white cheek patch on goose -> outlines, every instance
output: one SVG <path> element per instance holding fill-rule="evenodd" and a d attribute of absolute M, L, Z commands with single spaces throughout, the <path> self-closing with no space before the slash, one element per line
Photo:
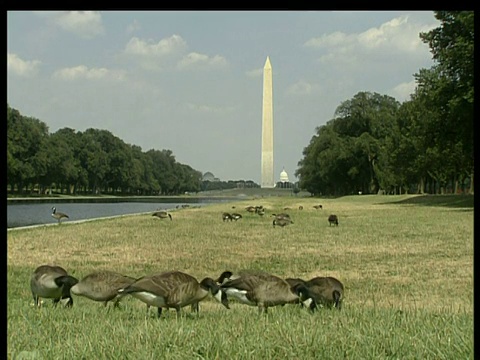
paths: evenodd
<path fill-rule="evenodd" d="M 165 303 L 164 298 L 158 296 L 148 292 L 136 292 L 131 294 L 131 295 L 140 300 L 151 306 L 157 307 L 161 307 L 165 305 Z"/>
<path fill-rule="evenodd" d="M 213 297 L 219 302 L 222 303 L 222 291 L 220 290 L 215 294 L 214 295 Z"/>
<path fill-rule="evenodd" d="M 228 295 L 233 297 L 242 303 L 254 306 L 257 305 L 251 301 L 246 297 L 247 291 L 245 290 L 240 290 L 233 288 L 228 288 L 230 289 L 226 289 L 227 296 Z"/>
<path fill-rule="evenodd" d="M 303 301 L 303 304 L 308 308 L 309 308 L 313 300 L 310 298 L 306 299 L 308 300 Z"/>

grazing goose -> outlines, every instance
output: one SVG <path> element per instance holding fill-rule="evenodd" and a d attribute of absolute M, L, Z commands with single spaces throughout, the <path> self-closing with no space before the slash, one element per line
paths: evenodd
<path fill-rule="evenodd" d="M 234 220 L 236 221 L 242 218 L 242 215 L 238 213 L 232 213 L 231 215 Z"/>
<path fill-rule="evenodd" d="M 199 283 L 196 278 L 188 274 L 178 271 L 169 271 L 163 273 L 145 276 L 137 280 L 132 284 L 123 289 L 119 289 L 119 294 L 129 294 L 137 298 L 149 306 L 154 306 L 158 308 L 158 317 L 160 317 L 162 312 L 162 308 L 175 308 L 179 317 L 181 308 L 190 305 L 198 314 L 198 303 L 203 300 L 211 293 L 216 300 L 220 302 L 229 310 L 229 306 L 227 296 L 220 288 L 213 279 L 206 277 Z"/>
<path fill-rule="evenodd" d="M 166 211 L 162 210 L 158 210 L 160 211 L 156 211 L 151 215 L 157 217 L 161 219 L 170 218 L 171 221 L 172 219 L 172 218 L 171 214 Z"/>
<path fill-rule="evenodd" d="M 224 212 L 222 215 L 222 219 L 224 222 L 229 220 L 232 221 L 233 219 L 232 215 L 230 213 Z"/>
<path fill-rule="evenodd" d="M 122 297 L 118 294 L 118 290 L 126 287 L 136 281 L 135 278 L 111 271 L 104 270 L 91 273 L 84 277 L 75 285 L 71 289 L 71 293 L 78 296 L 82 296 L 94 301 L 104 302 L 105 307 L 109 301 L 114 300 L 114 307 L 118 307 L 118 304 Z"/>
<path fill-rule="evenodd" d="M 249 206 L 245 207 L 245 210 L 251 213 L 253 213 L 257 212 L 257 207 L 255 206 Z"/>
<path fill-rule="evenodd" d="M 337 215 L 336 215 L 333 214 L 328 217 L 329 225 L 331 226 L 333 224 L 336 226 L 338 226 L 338 219 Z"/>
<path fill-rule="evenodd" d="M 52 207 L 52 212 L 51 216 L 57 220 L 60 225 L 61 220 L 63 219 L 67 219 L 70 217 L 66 214 L 61 212 L 57 212 L 56 209 L 56 207 Z"/>
<path fill-rule="evenodd" d="M 301 204 L 298 208 L 299 210 L 303 210 L 303 206 Z"/>
<path fill-rule="evenodd" d="M 311 295 L 315 297 L 316 303 L 330 308 L 335 307 L 340 310 L 342 306 L 343 297 L 344 289 L 344 285 L 337 279 L 333 277 L 315 277 L 304 283 L 310 291 Z"/>
<path fill-rule="evenodd" d="M 279 226 L 283 227 L 294 223 L 291 219 L 287 218 L 282 218 L 284 219 L 274 219 L 273 222 L 273 227 L 278 226 Z"/>
<path fill-rule="evenodd" d="M 292 288 L 289 283 L 279 277 L 266 273 L 258 273 L 256 274 L 246 274 L 234 279 L 228 280 L 219 286 L 226 292 L 228 297 L 233 297 L 241 303 L 252 306 L 257 306 L 260 313 L 267 313 L 267 309 L 274 306 L 301 302 L 313 312 L 316 307 L 316 303 L 310 294 L 308 288 L 303 284 L 298 284 Z"/>
<path fill-rule="evenodd" d="M 62 299 L 67 299 L 66 306 L 73 306 L 73 300 L 70 293 L 71 287 L 78 283 L 78 279 L 69 275 L 65 269 L 59 266 L 43 265 L 37 267 L 31 276 L 30 282 L 30 286 L 35 306 L 40 307 L 40 298 L 52 298 L 55 306 Z"/>
<path fill-rule="evenodd" d="M 274 218 L 278 220 L 285 219 L 290 220 L 290 215 L 286 213 L 281 213 L 279 214 L 272 214 L 272 216 L 276 217 Z"/>
<path fill-rule="evenodd" d="M 312 206 L 317 210 L 319 209 L 323 209 L 323 206 L 321 205 L 316 205 Z"/>
<path fill-rule="evenodd" d="M 338 279 L 331 277 L 315 277 L 308 281 L 298 278 L 288 278 L 284 279 L 293 287 L 301 283 L 308 287 L 311 296 L 315 298 L 317 305 L 329 307 L 335 307 L 340 310 L 342 306 L 344 287 L 342 283 Z"/>

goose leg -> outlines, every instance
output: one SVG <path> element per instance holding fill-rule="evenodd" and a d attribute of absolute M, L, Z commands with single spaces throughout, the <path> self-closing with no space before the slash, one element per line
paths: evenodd
<path fill-rule="evenodd" d="M 32 291 L 32 294 L 34 302 L 34 306 L 38 308 L 39 306 L 40 308 L 39 296 L 35 294 Z"/>
<path fill-rule="evenodd" d="M 191 306 L 191 308 L 192 312 L 196 312 L 198 315 L 199 311 L 199 302 L 195 302 L 197 303 L 193 303 Z"/>

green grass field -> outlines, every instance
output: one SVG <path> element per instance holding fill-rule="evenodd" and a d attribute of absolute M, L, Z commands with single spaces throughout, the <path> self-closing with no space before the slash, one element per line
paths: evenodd
<path fill-rule="evenodd" d="M 473 196 L 375 196 L 371 195 L 327 199 L 292 197 L 247 198 L 238 201 L 172 211 L 173 221 L 139 215 L 74 224 L 66 222 L 59 225 L 8 231 L 7 291 L 8 359 L 341 359 L 473 359 Z M 74 308 L 54 307 L 49 299 L 41 309 L 34 308 L 29 286 L 29 278 L 34 269 L 41 264 L 56 264 L 62 266 L 79 279 L 97 269 L 108 269 L 137 277 L 166 270 L 180 270 L 192 274 L 199 280 L 207 276 L 215 278 L 224 270 L 261 269 L 283 277 L 335 276 L 345 284 L 345 296 L 342 311 L 322 309 L 312 314 L 294 305 L 270 308 L 267 315 L 259 315 L 257 309 L 231 301 L 230 311 L 210 298 L 201 303 L 198 317 L 185 307 L 177 320 L 175 311 L 164 311 L 165 316 L 157 320 L 154 308 L 147 317 L 145 304 L 132 297 L 125 297 L 118 310 L 81 297 L 74 297 Z M 271 213 L 289 212 L 295 224 L 273 228 Z M 263 217 L 245 212 L 246 205 L 263 205 L 267 210 Z M 223 211 L 241 213 L 244 218 L 236 222 L 222 222 Z M 339 227 L 330 226 L 326 218 L 332 213 L 339 215 Z M 314 210 L 314 204 L 323 204 L 323 210 Z"/>

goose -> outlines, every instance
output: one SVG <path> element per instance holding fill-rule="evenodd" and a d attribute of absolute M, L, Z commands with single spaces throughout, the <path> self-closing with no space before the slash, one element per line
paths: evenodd
<path fill-rule="evenodd" d="M 231 215 L 234 220 L 236 221 L 242 218 L 242 215 L 238 213 L 232 213 Z"/>
<path fill-rule="evenodd" d="M 338 226 L 338 219 L 337 215 L 332 214 L 328 217 L 329 225 L 331 226 L 333 224 L 336 226 Z"/>
<path fill-rule="evenodd" d="M 284 219 L 274 219 L 273 222 L 273 227 L 277 226 L 281 226 L 282 227 L 286 226 L 290 224 L 294 224 L 294 223 L 291 219 L 287 218 L 282 218 Z"/>
<path fill-rule="evenodd" d="M 312 206 L 317 210 L 319 209 L 323 209 L 323 206 L 321 205 L 316 205 Z"/>
<path fill-rule="evenodd" d="M 40 298 L 52 298 L 55 306 L 61 299 L 67 299 L 65 306 L 73 307 L 73 300 L 70 293 L 71 287 L 78 283 L 78 279 L 68 274 L 66 270 L 60 266 L 48 265 L 41 265 L 34 270 L 30 280 L 30 286 L 35 306 L 40 307 L 41 303 Z"/>
<path fill-rule="evenodd" d="M 228 297 L 233 297 L 241 303 L 251 306 L 257 306 L 260 314 L 267 313 L 268 307 L 301 302 L 313 312 L 316 308 L 316 304 L 309 292 L 308 288 L 303 284 L 298 284 L 292 288 L 288 282 L 281 278 L 271 274 L 258 272 L 260 273 L 245 274 L 233 279 L 227 281 L 220 285 L 220 288 L 224 290 Z"/>
<path fill-rule="evenodd" d="M 151 215 L 157 217 L 161 219 L 170 218 L 171 221 L 172 219 L 172 218 L 171 214 L 166 211 L 162 210 L 158 210 L 160 211 L 156 211 Z"/>
<path fill-rule="evenodd" d="M 183 272 L 177 271 L 170 271 L 146 276 L 136 280 L 133 284 L 119 290 L 119 294 L 129 294 L 145 303 L 149 306 L 154 306 L 158 308 L 158 317 L 161 318 L 162 308 L 174 308 L 177 312 L 177 318 L 180 314 L 181 308 L 190 305 L 198 313 L 198 303 L 206 298 L 210 293 L 219 302 L 228 309 L 230 308 L 226 294 L 219 287 L 212 278 L 206 277 L 200 282 L 193 276 Z"/>
<path fill-rule="evenodd" d="M 312 297 L 314 297 L 317 305 L 329 307 L 330 308 L 335 307 L 340 310 L 342 306 L 344 286 L 339 280 L 333 277 L 315 277 L 307 281 L 300 278 L 288 278 L 284 279 L 293 287 L 301 283 L 308 287 L 309 290 Z"/>
<path fill-rule="evenodd" d="M 251 213 L 253 213 L 257 212 L 257 207 L 255 206 L 249 206 L 245 207 L 245 210 Z"/>
<path fill-rule="evenodd" d="M 286 213 L 281 213 L 277 214 L 272 214 L 272 216 L 274 216 L 276 220 L 280 220 L 285 219 L 290 220 L 290 215 Z"/>
<path fill-rule="evenodd" d="M 61 220 L 63 219 L 67 219 L 70 217 L 66 214 L 61 212 L 57 212 L 56 209 L 55 205 L 53 208 L 52 206 L 52 212 L 51 216 L 57 220 L 60 225 Z"/>
<path fill-rule="evenodd" d="M 315 277 L 304 283 L 310 291 L 310 292 L 315 298 L 317 304 L 331 308 L 334 307 L 340 310 L 342 306 L 344 290 L 344 285 L 337 279 L 333 277 Z"/>
<path fill-rule="evenodd" d="M 87 275 L 71 288 L 71 293 L 78 296 L 82 296 L 94 301 L 104 302 L 105 307 L 109 301 L 114 300 L 114 307 L 118 307 L 118 304 L 122 297 L 118 294 L 118 290 L 123 288 L 135 282 L 136 278 L 128 276 L 116 272 L 105 270 L 94 272 Z"/>
<path fill-rule="evenodd" d="M 303 210 L 303 206 L 301 204 L 298 208 L 299 210 Z"/>
<path fill-rule="evenodd" d="M 224 212 L 222 215 L 222 219 L 225 223 L 226 220 L 228 220 L 232 221 L 233 219 L 232 215 L 230 213 Z"/>

